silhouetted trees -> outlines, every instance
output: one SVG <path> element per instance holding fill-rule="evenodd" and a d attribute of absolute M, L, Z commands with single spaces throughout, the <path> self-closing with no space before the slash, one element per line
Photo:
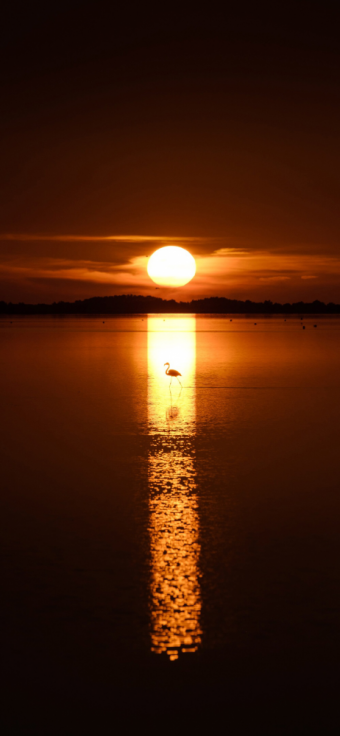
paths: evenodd
<path fill-rule="evenodd" d="M 220 314 L 340 314 L 340 305 L 332 303 L 325 304 L 317 300 L 310 303 L 299 302 L 291 304 L 274 303 L 269 300 L 258 302 L 233 300 L 222 297 L 212 297 L 194 300 L 190 302 L 178 302 L 173 299 L 167 300 L 151 296 L 127 295 L 116 295 L 118 296 L 97 297 L 71 302 L 61 302 L 50 304 L 16 304 L 0 302 L 0 314 L 5 315 L 67 315 L 118 314 L 177 313 Z"/>

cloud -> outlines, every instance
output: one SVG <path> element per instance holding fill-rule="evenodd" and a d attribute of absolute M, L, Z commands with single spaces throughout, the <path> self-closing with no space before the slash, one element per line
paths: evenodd
<path fill-rule="evenodd" d="M 291 279 L 291 277 L 287 276 L 273 275 L 275 276 L 264 276 L 259 278 L 260 281 L 268 281 L 266 282 L 273 281 L 271 282 L 280 281 L 286 281 Z"/>
<path fill-rule="evenodd" d="M 137 235 L 114 235 L 102 236 L 92 235 L 52 234 L 8 233 L 0 234 L 0 241 L 27 242 L 36 242 L 40 241 L 47 242 L 67 242 L 71 243 L 76 242 L 114 242 L 133 243 L 164 242 L 169 243 L 169 241 L 184 242 L 194 242 L 197 240 L 207 240 L 204 238 L 184 237 L 172 236 L 159 236 Z"/>
<path fill-rule="evenodd" d="M 304 293 L 311 293 L 313 298 L 321 298 L 321 294 L 329 289 L 330 299 L 339 299 L 335 295 L 335 286 L 340 277 L 340 259 L 331 254 L 311 253 L 304 249 L 297 252 L 252 246 L 241 240 L 226 238 L 132 235 L 118 235 L 100 236 L 82 235 L 6 233 L 0 237 L 0 272 L 2 287 L 0 298 L 22 300 L 34 301 L 43 296 L 44 300 L 58 299 L 58 282 L 60 286 L 60 298 L 71 300 L 100 293 L 154 293 L 155 286 L 147 274 L 147 259 L 156 248 L 173 243 L 187 247 L 195 256 L 197 267 L 196 278 L 182 289 L 158 289 L 157 294 L 169 298 L 183 299 L 217 295 L 241 298 L 276 298 L 279 293 L 284 300 L 303 298 Z M 317 279 L 318 293 L 313 283 Z"/>

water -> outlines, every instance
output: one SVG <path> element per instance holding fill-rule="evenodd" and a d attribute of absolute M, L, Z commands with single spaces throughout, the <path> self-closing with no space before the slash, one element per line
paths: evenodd
<path fill-rule="evenodd" d="M 22 729 L 40 720 L 51 734 L 56 710 L 69 722 L 108 717 L 164 718 L 201 719 L 227 710 L 233 733 L 242 720 L 246 701 L 262 731 L 272 717 L 276 732 L 286 733 L 283 711 L 289 722 L 297 707 L 314 722 L 332 712 L 339 672 L 339 554 L 340 320 L 336 318 L 231 317 L 153 316 L 119 318 L 5 318 L 0 323 L 0 374 L 2 390 L 1 444 L 3 581 L 2 642 L 6 689 L 12 719 L 18 701 L 25 704 L 17 717 Z M 165 361 L 182 373 L 182 386 L 165 376 Z"/>

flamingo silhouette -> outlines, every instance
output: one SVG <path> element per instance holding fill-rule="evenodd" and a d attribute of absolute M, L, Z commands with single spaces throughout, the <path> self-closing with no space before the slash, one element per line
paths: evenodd
<path fill-rule="evenodd" d="M 169 389 L 170 389 L 172 382 L 173 377 L 176 377 L 182 389 L 182 385 L 178 377 L 183 375 L 181 373 L 174 369 L 170 369 L 170 364 L 171 363 L 167 362 L 163 365 L 168 367 L 165 372 L 166 375 L 170 376 L 171 380 L 170 381 Z"/>

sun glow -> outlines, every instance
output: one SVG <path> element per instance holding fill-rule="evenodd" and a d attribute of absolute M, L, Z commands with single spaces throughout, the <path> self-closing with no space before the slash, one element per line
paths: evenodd
<path fill-rule="evenodd" d="M 199 509 L 197 493 L 197 477 L 195 444 L 196 418 L 195 384 L 196 366 L 196 319 L 191 317 L 166 318 L 148 317 L 148 420 L 150 441 L 148 460 L 150 564 L 150 582 L 151 648 L 154 653 L 166 653 L 171 660 L 176 660 L 181 653 L 191 653 L 197 651 L 202 638 L 201 615 L 200 558 L 201 553 Z M 183 374 L 184 385 L 182 391 L 179 386 L 169 390 L 169 377 L 165 375 L 165 359 Z"/>
<path fill-rule="evenodd" d="M 196 265 L 195 260 L 191 254 L 183 248 L 178 246 L 165 246 L 155 251 L 149 259 L 147 269 L 148 274 L 153 281 L 159 285 L 163 286 L 178 287 L 184 286 L 195 276 L 196 270 Z"/>

